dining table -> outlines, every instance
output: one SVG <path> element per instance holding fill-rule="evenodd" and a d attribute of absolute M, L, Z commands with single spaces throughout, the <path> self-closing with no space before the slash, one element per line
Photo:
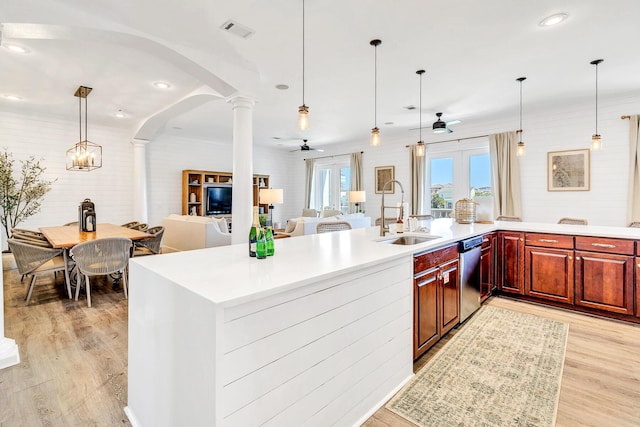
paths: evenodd
<path fill-rule="evenodd" d="M 118 237 L 131 239 L 133 241 L 151 237 L 153 236 L 143 231 L 136 230 L 109 223 L 97 223 L 95 232 L 82 232 L 77 224 L 73 225 L 57 226 L 40 227 L 39 230 L 54 248 L 59 248 L 64 249 L 63 254 L 65 266 L 65 279 L 68 286 L 70 285 L 69 250 L 74 246 L 80 243 L 98 239 Z"/>

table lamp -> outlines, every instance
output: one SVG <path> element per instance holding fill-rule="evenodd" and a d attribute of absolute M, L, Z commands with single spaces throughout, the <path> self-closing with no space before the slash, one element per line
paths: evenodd
<path fill-rule="evenodd" d="M 350 191 L 349 194 L 349 202 L 354 203 L 355 203 L 356 213 L 359 212 L 359 203 L 367 201 L 366 200 L 366 192 L 364 191 Z"/>
<path fill-rule="evenodd" d="M 259 197 L 260 203 L 269 205 L 269 212 L 268 225 L 272 225 L 272 211 L 274 208 L 274 204 L 283 204 L 283 189 L 273 189 L 261 188 L 259 191 Z"/>

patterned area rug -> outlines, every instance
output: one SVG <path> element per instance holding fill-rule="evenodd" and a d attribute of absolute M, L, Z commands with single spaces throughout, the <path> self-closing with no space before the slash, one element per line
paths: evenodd
<path fill-rule="evenodd" d="M 426 427 L 471 426 L 554 426 L 569 325 L 526 314 L 485 306 L 475 316 L 465 323 L 457 333 L 415 376 L 385 407 L 417 425 Z"/>

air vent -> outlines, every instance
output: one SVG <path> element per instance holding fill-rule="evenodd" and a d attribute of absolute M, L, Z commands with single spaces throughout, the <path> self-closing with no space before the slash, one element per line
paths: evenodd
<path fill-rule="evenodd" d="M 243 38 L 247 38 L 256 32 L 255 31 L 232 20 L 227 20 L 220 28 L 225 31 Z"/>

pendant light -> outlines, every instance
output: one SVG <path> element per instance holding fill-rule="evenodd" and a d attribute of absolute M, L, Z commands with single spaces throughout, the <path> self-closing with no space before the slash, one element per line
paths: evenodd
<path fill-rule="evenodd" d="M 370 41 L 370 45 L 374 47 L 374 128 L 371 130 L 370 145 L 375 147 L 380 145 L 380 137 L 379 130 L 377 126 L 377 47 L 381 44 L 381 40 L 375 39 Z"/>
<path fill-rule="evenodd" d="M 87 96 L 91 93 L 92 88 L 81 86 L 76 91 L 74 96 L 78 97 L 79 103 L 79 142 L 73 145 L 66 153 L 66 169 L 74 171 L 90 171 L 102 167 L 102 146 L 89 141 L 87 135 L 87 110 Z M 85 99 L 84 116 L 84 140 L 82 134 L 82 99 Z"/>
<path fill-rule="evenodd" d="M 422 139 L 422 123 L 421 119 L 422 107 L 422 75 L 424 74 L 425 70 L 422 69 L 415 72 L 419 75 L 420 86 L 419 84 L 420 89 L 419 96 L 419 140 L 417 144 L 416 151 L 416 157 L 424 157 L 425 153 L 425 145 Z"/>
<path fill-rule="evenodd" d="M 595 132 L 592 136 L 591 147 L 591 151 L 598 151 L 602 149 L 602 145 L 601 136 L 598 132 L 597 125 L 598 127 L 598 65 L 603 62 L 603 59 L 598 59 L 590 62 L 590 64 L 595 65 L 595 77 L 596 75 L 595 84 Z"/>
<path fill-rule="evenodd" d="M 302 131 L 309 129 L 309 119 L 308 115 L 309 109 L 305 102 L 305 2 L 306 1 L 302 0 L 302 104 L 298 110 L 299 114 L 298 119 L 298 128 Z"/>
<path fill-rule="evenodd" d="M 519 129 L 517 132 L 519 136 L 518 140 L 516 156 L 520 157 L 525 156 L 526 152 L 525 144 L 522 140 L 522 131 L 523 133 L 522 124 L 522 83 L 527 77 L 520 77 L 516 79 L 520 84 L 520 111 L 519 115 L 520 119 L 520 124 Z"/>

